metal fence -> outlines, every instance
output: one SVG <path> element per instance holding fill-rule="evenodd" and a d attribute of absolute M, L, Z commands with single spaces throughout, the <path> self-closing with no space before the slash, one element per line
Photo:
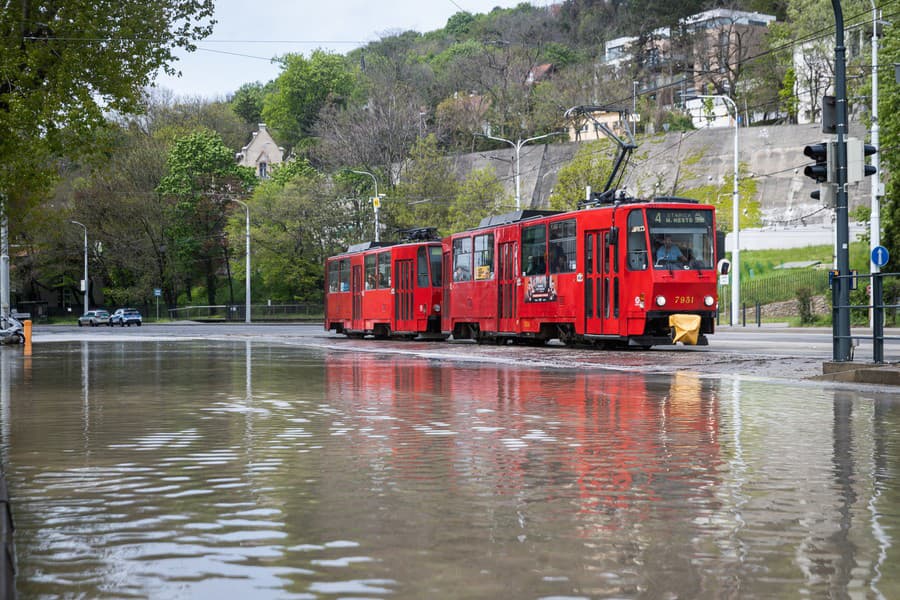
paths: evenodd
<path fill-rule="evenodd" d="M 742 311 L 748 307 L 752 310 L 758 305 L 797 299 L 797 292 L 804 288 L 809 289 L 812 295 L 824 295 L 828 293 L 829 285 L 829 271 L 807 269 L 801 270 L 787 270 L 778 274 L 756 279 L 741 279 L 741 295 Z M 731 302 L 730 285 L 720 287 L 719 300 L 719 311 L 726 322 L 731 314 Z"/>
<path fill-rule="evenodd" d="M 324 308 L 322 303 L 297 303 L 295 304 L 259 304 L 251 305 L 251 321 L 289 321 L 322 319 L 324 314 Z M 202 321 L 241 322 L 245 321 L 245 305 L 199 305 L 173 308 L 168 309 L 168 318 L 175 320 L 197 320 Z"/>

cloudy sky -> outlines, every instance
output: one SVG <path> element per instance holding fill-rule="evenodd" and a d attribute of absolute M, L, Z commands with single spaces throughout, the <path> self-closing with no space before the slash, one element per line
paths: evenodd
<path fill-rule="evenodd" d="M 263 2 L 250 2 L 246 0 L 216 0 L 216 25 L 212 36 L 199 44 L 197 52 L 179 55 L 182 59 L 174 66 L 182 72 L 180 79 L 161 75 L 156 86 L 172 90 L 180 96 L 224 97 L 245 83 L 259 81 L 264 83 L 278 76 L 279 68 L 270 62 L 271 57 L 291 52 L 307 54 L 317 48 L 328 49 L 342 54 L 388 34 L 409 30 L 424 32 L 442 28 L 450 16 L 462 10 L 475 14 L 488 12 L 495 7 L 510 8 L 523 0 L 267 0 Z M 531 5 L 544 6 L 549 3 L 544 0 L 532 0 Z"/>

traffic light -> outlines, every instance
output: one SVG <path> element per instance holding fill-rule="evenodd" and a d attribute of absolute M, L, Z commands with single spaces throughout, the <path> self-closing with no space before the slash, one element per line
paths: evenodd
<path fill-rule="evenodd" d="M 806 166 L 804 170 L 804 175 L 813 179 L 818 183 L 829 182 L 834 182 L 834 168 L 833 164 L 834 160 L 833 142 L 827 141 L 820 143 L 807 145 L 804 149 L 804 155 L 816 161 L 815 165 Z"/>
<path fill-rule="evenodd" d="M 876 147 L 870 144 L 864 144 L 863 148 L 864 150 L 864 157 L 870 156 L 874 154 L 878 151 Z M 870 176 L 876 174 L 877 170 L 875 166 L 871 165 L 864 165 L 864 176 Z"/>
<path fill-rule="evenodd" d="M 818 190 L 813 191 L 810 195 L 811 198 L 821 203 L 823 207 L 834 208 L 836 201 L 836 187 L 834 184 L 826 183 L 819 184 Z"/>
<path fill-rule="evenodd" d="M 853 137 L 847 139 L 847 154 L 848 160 L 847 179 L 848 183 L 856 183 L 862 181 L 865 176 L 875 175 L 876 170 L 874 166 L 865 164 L 865 157 L 875 154 L 877 150 L 875 146 L 868 144 L 864 144 L 862 140 Z"/>

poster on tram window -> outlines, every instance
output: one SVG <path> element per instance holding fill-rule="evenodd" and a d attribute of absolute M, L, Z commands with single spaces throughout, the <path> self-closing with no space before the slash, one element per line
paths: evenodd
<path fill-rule="evenodd" d="M 526 277 L 526 286 L 524 302 L 551 302 L 557 300 L 557 277 L 554 275 L 538 275 L 534 276 Z"/>

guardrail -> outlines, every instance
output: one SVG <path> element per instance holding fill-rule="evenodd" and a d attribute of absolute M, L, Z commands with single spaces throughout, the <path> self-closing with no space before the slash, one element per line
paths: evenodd
<path fill-rule="evenodd" d="M 324 306 L 320 303 L 298 303 L 294 304 L 257 304 L 251 305 L 251 321 L 277 321 L 308 320 L 324 318 Z M 243 322 L 245 318 L 245 305 L 204 305 L 181 307 L 168 309 L 169 318 L 176 320 L 193 320 L 235 322 Z"/>

